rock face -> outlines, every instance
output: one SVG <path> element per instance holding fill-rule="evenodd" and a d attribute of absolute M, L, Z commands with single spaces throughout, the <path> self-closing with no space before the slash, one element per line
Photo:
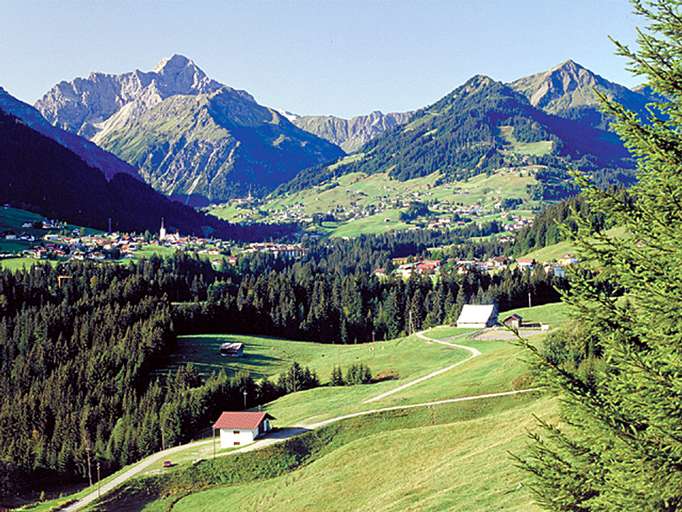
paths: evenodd
<path fill-rule="evenodd" d="M 398 112 L 384 114 L 379 111 L 374 111 L 368 115 L 358 116 L 348 119 L 341 118 L 334 116 L 299 116 L 285 113 L 296 126 L 316 135 L 339 146 L 348 153 L 356 152 L 366 143 L 387 131 L 407 122 L 413 112 L 398 113 Z"/>
<path fill-rule="evenodd" d="M 101 131 L 106 120 L 130 103 L 136 103 L 139 108 L 150 107 L 171 96 L 180 94 L 189 95 L 212 92 L 221 88 L 221 84 L 208 78 L 192 61 L 183 56 L 176 55 L 164 60 L 152 72 L 135 71 L 118 75 L 99 73 L 91 73 L 87 79 L 77 78 L 70 82 L 62 81 L 36 102 L 36 107 L 48 121 L 57 126 L 91 139 L 96 134 Z"/>
<path fill-rule="evenodd" d="M 33 107 L 15 98 L 0 87 L 0 110 L 19 119 L 27 126 L 67 148 L 77 155 L 88 165 L 101 171 L 105 176 L 107 180 L 111 180 L 113 176 L 120 173 L 127 174 L 141 180 L 136 168 L 112 154 L 103 150 L 95 144 L 79 136 L 52 125 Z"/>
<path fill-rule="evenodd" d="M 247 92 L 233 89 L 209 78 L 190 60 L 183 56 L 175 55 L 163 61 L 151 72 L 136 71 L 119 75 L 93 73 L 88 78 L 59 83 L 35 104 L 38 110 L 54 125 L 84 136 L 140 169 L 143 178 L 158 190 L 196 205 L 218 202 L 248 193 L 264 194 L 290 179 L 301 169 L 334 160 L 344 153 L 338 147 L 298 128 L 274 110 L 261 106 Z"/>
<path fill-rule="evenodd" d="M 545 111 L 563 117 L 583 121 L 593 127 L 607 128 L 611 120 L 599 110 L 599 100 L 594 92 L 595 88 L 630 109 L 642 115 L 646 114 L 645 105 L 652 100 L 651 96 L 609 81 L 575 62 L 569 60 L 549 70 L 519 79 L 508 85 L 525 96 L 532 105 Z"/>

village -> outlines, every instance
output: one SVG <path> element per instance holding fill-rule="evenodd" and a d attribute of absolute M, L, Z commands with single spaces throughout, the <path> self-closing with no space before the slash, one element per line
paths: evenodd
<path fill-rule="evenodd" d="M 427 214 L 404 221 L 415 229 L 419 228 L 438 230 L 464 226 L 475 221 L 481 221 L 488 217 L 499 216 L 504 231 L 513 232 L 518 231 L 532 224 L 532 219 L 504 210 L 499 203 L 490 208 L 485 208 L 478 203 L 466 206 L 445 202 L 433 204 Z M 306 225 L 312 225 L 324 222 L 349 222 L 380 214 L 385 211 L 408 209 L 416 204 L 414 200 L 392 199 L 373 204 L 363 205 L 353 202 L 348 206 L 339 204 L 325 212 L 312 214 L 307 213 L 304 203 L 297 203 L 284 209 L 270 212 L 268 219 L 273 222 L 290 223 L 298 223 Z M 390 218 L 386 216 L 385 221 L 390 222 Z"/>
<path fill-rule="evenodd" d="M 391 211 L 408 210 L 418 203 L 426 206 L 425 213 L 405 222 L 416 228 L 439 230 L 457 226 L 462 226 L 475 221 L 483 221 L 490 218 L 499 218 L 504 230 L 510 232 L 518 231 L 532 224 L 532 219 L 514 212 L 524 201 L 520 199 L 505 199 L 485 204 L 481 201 L 466 204 L 433 197 L 431 190 L 406 192 L 399 195 L 385 194 L 370 198 L 364 191 L 348 190 L 349 197 L 347 202 L 337 201 L 326 210 L 318 208 L 313 213 L 305 200 L 294 202 L 285 206 L 278 206 L 276 201 L 273 205 L 261 198 L 257 198 L 250 193 L 245 197 L 233 199 L 223 204 L 214 206 L 221 208 L 234 207 L 238 212 L 233 220 L 241 222 L 248 222 L 261 217 L 269 222 L 282 223 L 296 223 L 306 226 L 317 225 L 323 222 L 331 222 L 346 223 Z M 320 192 L 324 192 L 337 185 L 333 184 Z M 453 188 L 452 184 L 445 184 L 445 188 Z M 390 222 L 390 218 L 386 217 L 385 221 Z M 460 191 L 457 187 L 452 191 Z"/>
<path fill-rule="evenodd" d="M 307 252 L 303 243 L 256 242 L 242 245 L 224 240 L 183 235 L 168 232 L 162 218 L 158 233 L 133 234 L 116 232 L 104 232 L 69 226 L 63 222 L 51 219 L 23 223 L 20 229 L 0 231 L 0 240 L 17 244 L 20 250 L 0 252 L 0 259 L 23 257 L 43 261 L 119 261 L 132 260 L 153 255 L 167 255 L 177 251 L 189 251 L 208 258 L 217 263 L 222 260 L 231 265 L 237 265 L 239 256 L 259 253 L 285 259 L 302 259 Z M 373 274 L 381 279 L 393 275 L 408 279 L 412 274 L 437 276 L 443 268 L 453 269 L 460 274 L 474 271 L 492 273 L 514 268 L 531 270 L 541 264 L 545 271 L 560 277 L 565 276 L 565 267 L 578 262 L 573 256 L 566 254 L 553 263 L 539 263 L 533 259 L 496 256 L 484 260 L 451 258 L 433 259 L 416 257 L 394 258 L 391 263 L 391 269 L 376 268 Z M 452 223 L 450 219 L 442 217 L 428 223 L 432 229 L 448 229 Z M 527 220 L 510 215 L 515 230 L 531 224 Z M 475 210 L 468 209 L 465 213 L 472 214 Z"/>
<path fill-rule="evenodd" d="M 390 261 L 394 269 L 390 272 L 385 268 L 378 268 L 374 270 L 374 275 L 379 278 L 387 278 L 391 274 L 407 279 L 413 275 L 423 275 L 434 276 L 439 274 L 443 268 L 449 268 L 454 270 L 459 274 L 465 274 L 469 272 L 494 273 L 510 269 L 527 270 L 531 271 L 541 266 L 545 272 L 560 277 L 566 277 L 566 267 L 576 264 L 578 260 L 571 254 L 566 254 L 559 258 L 553 263 L 539 262 L 532 258 L 514 258 L 502 255 L 489 258 L 484 260 L 472 258 L 468 259 L 449 258 L 445 260 L 408 257 L 402 258 L 395 258 Z"/>
<path fill-rule="evenodd" d="M 12 245 L 16 249 L 0 251 L 0 259 L 9 259 L 21 257 L 42 261 L 119 261 L 132 260 L 151 255 L 166 255 L 178 251 L 193 252 L 213 260 L 220 260 L 225 258 L 228 264 L 237 264 L 237 253 L 252 254 L 258 252 L 288 259 L 299 259 L 305 254 L 305 250 L 301 244 L 266 243 L 253 243 L 240 247 L 233 242 L 219 239 L 188 236 L 168 232 L 162 219 L 158 233 L 135 234 L 116 232 L 102 232 L 69 226 L 63 222 L 50 219 L 43 220 L 23 223 L 20 229 L 13 229 L 0 232 L 0 240 Z"/>

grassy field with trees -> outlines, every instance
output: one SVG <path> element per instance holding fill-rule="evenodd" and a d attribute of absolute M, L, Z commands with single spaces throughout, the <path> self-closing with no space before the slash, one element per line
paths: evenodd
<path fill-rule="evenodd" d="M 364 506 L 379 506 L 378 510 L 403 510 L 425 500 L 435 507 L 448 507 L 466 488 L 466 504 L 472 510 L 484 510 L 500 500 L 512 509 L 527 510 L 531 503 L 528 490 L 519 485 L 522 472 L 509 460 L 508 464 L 499 464 L 500 452 L 522 449 L 526 440 L 526 429 L 533 427 L 532 413 L 550 421 L 556 417 L 557 408 L 554 400 L 530 394 L 370 415 L 343 421 L 276 445 L 253 452 L 231 455 L 224 453 L 212 463 L 208 447 L 191 448 L 178 456 L 179 467 L 162 476 L 151 470 L 103 503 L 105 511 L 131 505 L 146 510 L 206 510 L 217 500 L 235 507 L 273 506 L 276 510 L 291 511 L 320 506 L 325 495 L 333 495 L 340 482 L 356 489 L 352 500 L 339 500 L 335 510 L 355 510 Z M 265 409 L 275 416 L 277 427 L 312 423 L 343 414 L 377 408 L 414 404 L 441 399 L 530 387 L 532 383 L 519 346 L 507 341 L 479 341 L 469 338 L 475 332 L 440 326 L 427 332 L 428 336 L 478 348 L 483 354 L 459 367 L 371 405 L 362 401 L 387 389 L 381 385 L 397 386 L 464 357 L 466 352 L 411 337 L 377 344 L 387 346 L 393 344 L 414 350 L 409 358 L 421 360 L 426 367 L 399 380 L 377 384 L 349 386 L 325 386 L 291 394 L 270 403 Z M 566 320 L 565 307 L 559 303 L 515 310 L 530 321 L 543 320 L 556 328 Z M 365 361 L 374 371 L 372 351 L 362 345 L 338 348 L 349 353 L 351 361 Z M 377 471 L 384 475 L 376 482 L 386 503 L 380 507 L 371 486 L 364 484 Z M 266 350 L 276 344 L 292 345 L 292 353 L 302 356 L 298 349 L 299 343 L 264 338 L 261 342 Z M 321 345 L 322 367 L 312 357 L 305 361 L 315 369 L 329 368 L 327 347 Z M 438 467 L 439 479 L 426 486 L 424 478 Z M 319 481 L 319 491 L 300 493 L 312 480 Z M 208 459 L 200 471 L 190 462 L 202 456 Z M 404 483 L 396 486 L 396 476 L 405 467 Z M 415 487 L 421 490 L 416 494 L 404 493 Z M 363 464 L 349 464 L 349 460 L 362 460 Z M 333 469 L 334 478 L 323 477 Z M 390 456 L 383 452 L 390 446 Z"/>

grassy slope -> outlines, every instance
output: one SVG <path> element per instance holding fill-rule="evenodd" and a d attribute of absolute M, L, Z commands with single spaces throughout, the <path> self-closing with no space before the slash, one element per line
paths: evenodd
<path fill-rule="evenodd" d="M 267 409 L 279 420 L 278 424 L 285 425 L 323 420 L 334 416 L 381 407 L 411 404 L 462 396 L 504 391 L 525 386 L 527 382 L 527 371 L 522 349 L 507 341 L 479 341 L 456 337 L 462 335 L 462 330 L 451 327 L 441 327 L 428 331 L 427 335 L 440 339 L 450 339 L 453 343 L 475 347 L 482 352 L 482 356 L 470 360 L 459 367 L 377 402 L 365 404 L 361 402 L 430 372 L 424 369 L 395 382 L 385 382 L 368 386 L 340 387 L 323 387 L 285 396 L 267 405 Z M 550 304 L 538 307 L 513 310 L 529 321 L 541 321 L 553 327 L 560 325 L 567 319 L 567 307 L 562 304 Z M 463 351 L 445 348 L 446 352 L 438 365 L 435 359 L 429 363 L 431 370 L 457 362 L 467 355 Z M 405 342 L 414 343 L 419 354 L 414 357 L 424 362 L 425 353 L 443 345 L 408 338 Z M 365 361 L 374 370 L 376 366 L 370 359 Z M 542 337 L 536 336 L 535 341 Z"/>
<path fill-rule="evenodd" d="M 245 218 L 264 220 L 270 215 L 289 210 L 299 204 L 306 215 L 327 212 L 339 205 L 349 209 L 353 204 L 362 207 L 377 205 L 383 200 L 403 199 L 407 201 L 418 200 L 428 203 L 438 202 L 468 205 L 480 204 L 485 208 L 490 208 L 502 199 L 512 197 L 527 200 L 527 205 L 538 206 L 529 199 L 527 186 L 536 183 L 532 169 L 511 170 L 502 169 L 490 176 L 479 175 L 465 181 L 436 185 L 440 173 L 405 181 L 399 181 L 391 178 L 385 173 L 369 175 L 359 172 L 344 175 L 330 182 L 286 196 L 273 198 L 258 209 L 266 216 L 259 216 L 255 210 L 239 209 L 229 205 L 217 207 L 209 212 L 221 218 L 232 221 L 241 220 Z M 392 230 L 407 229 L 409 225 L 398 221 L 399 209 L 388 209 L 378 214 L 325 227 L 321 230 L 333 236 L 355 236 L 365 233 L 381 233 Z"/>
<path fill-rule="evenodd" d="M 509 143 L 512 152 L 520 154 L 536 156 L 543 156 L 551 153 L 553 148 L 554 143 L 549 140 L 526 143 L 518 141 L 514 134 L 514 128 L 511 126 L 500 126 L 500 135 Z"/>
<path fill-rule="evenodd" d="M 549 262 L 554 261 L 566 255 L 576 255 L 577 247 L 571 240 L 566 240 L 538 249 L 536 249 L 523 256 L 527 258 L 532 258 L 540 262 Z M 606 233 L 611 237 L 617 238 L 625 236 L 625 229 L 622 227 L 615 227 L 607 230 Z"/>
<path fill-rule="evenodd" d="M 556 405 L 552 400 L 525 397 L 456 406 L 460 411 L 475 407 L 479 409 L 473 418 L 452 418 L 443 422 L 434 416 L 444 414 L 442 410 L 411 412 L 405 417 L 415 416 L 411 426 L 408 420 L 403 428 L 383 430 L 381 417 L 368 419 L 377 425 L 374 433 L 359 432 L 355 439 L 297 471 L 265 481 L 228 487 L 220 487 L 189 495 L 178 502 L 171 510 L 179 512 L 200 512 L 214 510 L 217 503 L 224 509 L 249 510 L 268 510 L 285 512 L 323 510 L 334 511 L 372 510 L 377 511 L 444 510 L 534 510 L 527 490 L 519 485 L 523 476 L 506 454 L 508 450 L 518 452 L 524 447 L 527 429 L 534 428 L 533 414 L 552 420 L 556 413 Z"/>
<path fill-rule="evenodd" d="M 563 241 L 546 247 L 534 250 L 523 256 L 526 258 L 532 258 L 540 262 L 549 262 L 554 261 L 566 255 L 575 254 L 576 247 L 572 241 Z"/>
<path fill-rule="evenodd" d="M 225 369 L 232 374 L 247 370 L 256 378 L 276 375 L 296 361 L 317 371 L 323 383 L 328 381 L 333 366 L 338 365 L 345 368 L 356 362 L 363 362 L 369 365 L 374 374 L 389 370 L 395 371 L 404 379 L 430 369 L 453 359 L 462 359 L 464 355 L 440 345 L 425 347 L 423 342 L 414 337 L 403 338 L 389 341 L 354 345 L 340 345 L 286 340 L 266 337 L 239 335 L 195 335 L 179 337 L 178 350 L 171 356 L 167 368 L 173 369 L 179 365 L 192 362 L 199 371 L 206 373 L 221 369 Z M 218 353 L 219 346 L 226 342 L 241 342 L 245 344 L 245 356 L 238 358 L 222 358 Z"/>
<path fill-rule="evenodd" d="M 215 488 L 184 498 L 173 510 L 208 510 L 212 503 L 248 510 L 259 504 L 278 510 L 318 510 L 325 498 L 336 507 L 328 510 L 363 510 L 385 502 L 385 507 L 375 510 L 448 510 L 454 507 L 469 510 L 489 510 L 494 506 L 508 510 L 528 510 L 529 495 L 517 486 L 520 476 L 505 457 L 506 450 L 520 450 L 525 438 L 525 428 L 533 426 L 532 413 L 552 419 L 556 413 L 555 402 L 530 395 L 520 395 L 371 415 L 345 420 L 309 434 L 324 438 L 323 449 L 309 458 L 289 455 L 280 460 L 281 452 L 289 449 L 287 443 L 244 454 L 215 459 L 220 468 L 216 478 L 211 461 L 206 470 L 212 477 L 202 485 L 189 463 L 197 458 L 210 458 L 210 445 L 192 448 L 173 456 L 179 466 L 172 472 L 174 485 L 188 477 L 191 491 L 228 483 L 236 486 Z M 238 362 L 245 370 L 254 365 L 263 374 L 274 373 L 294 357 L 323 373 L 334 365 L 363 360 L 374 369 L 388 367 L 399 369 L 402 380 L 352 387 L 325 387 L 292 394 L 266 406 L 277 417 L 279 426 L 307 423 L 351 412 L 526 387 L 530 385 L 520 349 L 509 342 L 469 340 L 469 332 L 441 326 L 428 332 L 429 336 L 477 347 L 483 354 L 446 373 L 373 404 L 364 404 L 360 401 L 465 357 L 465 353 L 411 337 L 373 344 L 344 346 L 285 341 L 267 338 L 229 336 L 247 343 L 247 356 Z M 120 497 L 133 501 L 131 510 L 139 510 L 147 503 L 145 511 L 166 510 L 184 493 L 163 499 L 153 493 L 141 499 L 134 489 L 155 487 L 136 478 Z M 540 320 L 556 327 L 566 320 L 566 307 L 559 303 L 515 310 L 529 320 Z M 183 343 L 202 345 L 197 353 L 180 347 L 188 360 L 213 364 L 214 350 L 207 343 L 217 343 L 224 337 L 185 337 Z M 336 493 L 353 488 L 353 501 L 347 502 Z M 156 466 L 145 472 L 148 478 L 160 472 Z M 122 510 L 120 499 L 106 510 Z M 371 492 L 376 486 L 365 483 L 375 478 L 377 493 Z"/>

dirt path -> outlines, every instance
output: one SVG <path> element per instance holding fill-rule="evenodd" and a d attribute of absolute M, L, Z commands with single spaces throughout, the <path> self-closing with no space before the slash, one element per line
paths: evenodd
<path fill-rule="evenodd" d="M 537 387 L 526 389 L 468 396 L 415 404 L 386 407 L 373 409 L 344 415 L 317 422 L 274 431 L 268 437 L 262 438 L 249 445 L 222 453 L 220 457 L 258 450 L 285 440 L 310 430 L 317 429 L 344 420 L 378 413 L 435 406 L 467 401 L 486 399 L 509 396 L 537 391 Z M 209 444 L 213 440 L 204 440 L 174 447 L 156 453 L 147 457 L 131 468 L 100 487 L 99 491 L 94 491 L 62 510 L 71 512 L 80 510 L 91 504 L 96 500 L 145 470 L 152 465 L 168 458 L 175 453 L 194 447 Z M 430 379 L 481 355 L 480 351 L 475 348 L 426 337 L 422 332 L 417 332 L 416 336 L 424 340 L 449 346 L 455 349 L 461 349 L 471 353 L 468 357 L 454 364 L 438 370 L 366 401 L 362 403 L 374 402 L 399 392 L 407 388 Z M 471 335 L 467 333 L 461 337 Z"/>
<path fill-rule="evenodd" d="M 456 367 L 461 365 L 482 354 L 478 349 L 471 347 L 448 342 L 444 340 L 440 340 L 426 336 L 422 330 L 414 334 L 419 338 L 426 341 L 444 345 L 454 349 L 466 350 L 470 355 L 466 358 L 458 362 L 430 373 L 414 380 L 406 383 L 386 392 L 366 400 L 362 403 L 371 403 L 376 402 L 403 391 L 408 388 L 429 380 L 449 371 Z M 450 339 L 471 336 L 473 333 L 466 333 Z"/>

